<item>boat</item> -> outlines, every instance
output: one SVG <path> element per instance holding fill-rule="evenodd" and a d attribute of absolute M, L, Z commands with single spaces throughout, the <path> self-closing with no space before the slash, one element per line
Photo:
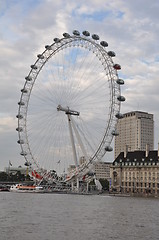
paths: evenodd
<path fill-rule="evenodd" d="M 8 193 L 9 189 L 9 188 L 5 186 L 1 185 L 0 188 L 0 192 L 2 192 L 7 191 Z"/>
<path fill-rule="evenodd" d="M 44 192 L 44 188 L 42 186 L 38 186 L 32 185 L 31 186 L 20 184 L 16 184 L 11 186 L 9 191 L 12 192 L 21 192 L 25 193 L 27 192 L 32 193 L 36 192 L 34 193 L 43 192 Z"/>

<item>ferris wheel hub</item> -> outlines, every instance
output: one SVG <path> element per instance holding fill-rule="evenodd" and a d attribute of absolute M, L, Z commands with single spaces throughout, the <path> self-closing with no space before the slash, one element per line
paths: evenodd
<path fill-rule="evenodd" d="M 65 113 L 66 114 L 79 116 L 80 114 L 78 111 L 72 110 L 68 107 L 65 108 L 60 105 L 57 106 L 57 111 L 64 111 Z"/>

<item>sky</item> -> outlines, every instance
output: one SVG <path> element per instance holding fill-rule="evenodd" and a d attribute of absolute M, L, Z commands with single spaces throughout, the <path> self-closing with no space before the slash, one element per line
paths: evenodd
<path fill-rule="evenodd" d="M 37 54 L 44 51 L 44 46 L 52 43 L 55 37 L 61 37 L 64 32 L 72 33 L 75 28 L 80 31 L 87 30 L 92 34 L 97 33 L 101 38 L 109 43 L 109 49 L 116 53 L 115 62 L 121 65 L 119 76 L 123 78 L 125 82 L 122 93 L 126 98 L 126 102 L 122 103 L 121 113 L 132 111 L 143 111 L 154 114 L 155 128 L 155 141 L 154 148 L 157 149 L 159 138 L 159 40 L 159 18 L 158 14 L 159 10 L 159 1 L 155 0 L 151 1 L 147 0 L 86 0 L 88 1 L 60 0 L 56 1 L 50 0 L 0 0 L 0 171 L 8 166 L 9 160 L 15 166 L 24 165 L 24 160 L 20 154 L 20 146 L 17 144 L 18 136 L 16 131 L 17 123 L 18 102 L 20 98 L 20 91 L 24 84 L 24 79 L 27 75 L 30 69 L 30 65 L 35 62 Z"/>

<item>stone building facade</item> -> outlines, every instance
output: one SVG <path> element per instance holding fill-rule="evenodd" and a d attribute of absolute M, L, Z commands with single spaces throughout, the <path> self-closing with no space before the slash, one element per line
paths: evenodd
<path fill-rule="evenodd" d="M 97 180 L 98 179 L 108 179 L 106 180 L 110 181 L 110 167 L 112 163 L 110 162 L 98 162 L 94 164 L 95 172 Z"/>
<path fill-rule="evenodd" d="M 148 151 L 148 147 L 146 151 L 121 152 L 118 156 L 114 161 L 110 169 L 111 181 L 111 187 L 110 191 L 114 191 L 117 192 L 134 194 L 139 195 L 150 195 L 159 196 L 159 149 L 156 151 Z"/>

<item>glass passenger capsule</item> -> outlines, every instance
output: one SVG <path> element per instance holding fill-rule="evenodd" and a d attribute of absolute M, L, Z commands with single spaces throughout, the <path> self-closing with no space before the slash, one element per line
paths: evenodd
<path fill-rule="evenodd" d="M 121 113 L 117 113 L 115 116 L 117 117 L 115 118 L 121 119 L 125 116 Z"/>
<path fill-rule="evenodd" d="M 16 115 L 16 116 L 18 119 L 22 119 L 24 117 L 20 114 Z"/>
<path fill-rule="evenodd" d="M 57 43 L 61 42 L 60 41 L 60 39 L 58 38 L 54 38 L 54 42 Z"/>
<path fill-rule="evenodd" d="M 27 161 L 23 164 L 26 166 L 31 166 L 31 163 Z"/>
<path fill-rule="evenodd" d="M 92 37 L 94 40 L 99 40 L 99 36 L 97 34 L 93 34 Z"/>
<path fill-rule="evenodd" d="M 37 66 L 35 64 L 30 66 L 33 70 L 37 70 Z"/>
<path fill-rule="evenodd" d="M 114 130 L 110 133 L 114 136 L 118 136 L 120 134 L 116 131 L 118 130 Z"/>
<path fill-rule="evenodd" d="M 53 48 L 51 46 L 47 45 L 45 46 L 46 50 L 51 50 Z"/>
<path fill-rule="evenodd" d="M 104 150 L 109 152 L 113 151 L 113 148 L 111 146 L 107 146 L 104 148 L 106 149 Z"/>
<path fill-rule="evenodd" d="M 22 127 L 18 127 L 17 126 L 16 131 L 21 132 L 23 131 L 23 128 Z"/>
<path fill-rule="evenodd" d="M 80 36 L 80 32 L 78 30 L 74 30 L 73 33 L 75 36 Z"/>
<path fill-rule="evenodd" d="M 16 142 L 19 144 L 24 144 L 24 140 L 21 139 Z"/>
<path fill-rule="evenodd" d="M 84 36 L 88 37 L 89 35 L 90 37 L 90 33 L 89 32 L 85 30 L 85 31 L 82 32 Z"/>
<path fill-rule="evenodd" d="M 101 40 L 100 45 L 104 47 L 108 47 L 108 43 L 106 41 L 102 41 Z"/>
<path fill-rule="evenodd" d="M 21 101 L 17 103 L 19 104 L 17 105 L 24 106 L 25 104 L 25 103 Z"/>
<path fill-rule="evenodd" d="M 44 56 L 42 54 L 38 54 L 37 57 L 40 59 L 44 59 Z"/>
<path fill-rule="evenodd" d="M 31 76 L 27 76 L 26 78 L 25 76 L 26 81 L 31 81 L 32 79 L 32 77 Z"/>
<path fill-rule="evenodd" d="M 116 80 L 117 84 L 122 85 L 124 84 L 124 80 L 122 79 L 118 79 Z"/>
<path fill-rule="evenodd" d="M 27 155 L 27 152 L 23 151 L 20 153 L 20 155 L 25 156 Z"/>
<path fill-rule="evenodd" d="M 115 52 L 111 51 L 108 51 L 108 55 L 111 57 L 115 57 L 116 55 L 115 56 Z"/>
<path fill-rule="evenodd" d="M 28 90 L 24 88 L 22 89 L 21 90 L 22 93 L 27 93 L 28 91 Z"/>
<path fill-rule="evenodd" d="M 63 35 L 65 38 L 69 38 L 70 36 L 70 34 L 68 33 L 63 33 Z"/>
<path fill-rule="evenodd" d="M 126 100 L 125 97 L 120 95 L 120 96 L 117 97 L 118 100 L 122 102 L 124 102 Z"/>
<path fill-rule="evenodd" d="M 114 66 L 114 69 L 119 70 L 121 69 L 121 66 L 118 64 L 114 64 L 113 68 Z"/>

